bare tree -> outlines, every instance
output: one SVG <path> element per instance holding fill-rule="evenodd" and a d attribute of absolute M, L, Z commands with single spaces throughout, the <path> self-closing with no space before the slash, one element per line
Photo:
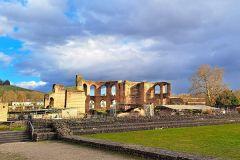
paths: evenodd
<path fill-rule="evenodd" d="M 199 67 L 197 71 L 191 78 L 191 82 L 192 84 L 190 90 L 192 95 L 202 95 L 206 97 L 207 103 L 209 105 L 214 106 L 217 98 L 221 92 L 227 88 L 223 82 L 223 73 L 224 73 L 223 69 L 216 67 L 212 68 L 208 65 L 203 65 Z"/>

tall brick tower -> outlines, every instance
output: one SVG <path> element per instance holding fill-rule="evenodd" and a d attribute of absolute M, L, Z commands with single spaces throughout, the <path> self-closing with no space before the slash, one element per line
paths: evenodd
<path fill-rule="evenodd" d="M 83 76 L 79 74 L 77 75 L 76 76 L 76 87 L 78 91 L 84 91 L 83 86 Z"/>

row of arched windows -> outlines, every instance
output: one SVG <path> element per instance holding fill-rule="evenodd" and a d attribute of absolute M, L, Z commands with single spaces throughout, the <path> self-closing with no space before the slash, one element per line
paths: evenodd
<path fill-rule="evenodd" d="M 101 85 L 100 92 L 101 97 L 102 96 L 106 96 L 107 92 L 107 88 L 104 84 L 102 87 Z M 90 87 L 90 96 L 95 96 L 96 86 L 92 85 Z M 116 87 L 114 84 L 111 88 L 111 95 L 114 95 L 112 96 L 116 95 Z M 86 90 L 85 91 L 86 93 Z"/>
<path fill-rule="evenodd" d="M 107 88 L 104 84 L 102 87 L 101 85 L 100 91 L 100 95 L 102 96 L 106 96 L 107 92 Z M 95 96 L 96 87 L 95 85 L 91 85 L 90 88 L 90 96 Z M 154 94 L 159 94 L 161 93 L 161 89 L 160 85 L 156 85 L 154 88 Z M 111 95 L 114 95 L 112 96 L 116 95 L 116 87 L 114 84 L 111 88 Z M 167 93 L 167 85 L 164 85 L 163 88 L 163 93 Z M 84 89 L 87 94 L 87 86 L 88 85 L 84 84 Z"/>
<path fill-rule="evenodd" d="M 156 85 L 154 88 L 154 94 L 160 94 L 161 93 L 161 89 L 160 85 Z M 164 85 L 163 88 L 163 93 L 167 93 L 167 85 Z"/>
<path fill-rule="evenodd" d="M 89 107 L 90 109 L 94 109 L 95 107 L 95 102 L 92 100 L 90 100 L 89 103 Z M 101 108 L 105 108 L 106 106 L 106 101 L 105 100 L 101 100 L 100 102 L 100 106 Z M 112 100 L 111 107 L 115 107 L 116 105 L 116 100 Z"/>

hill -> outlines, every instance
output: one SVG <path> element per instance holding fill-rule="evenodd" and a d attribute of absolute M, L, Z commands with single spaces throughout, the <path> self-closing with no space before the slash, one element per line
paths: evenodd
<path fill-rule="evenodd" d="M 0 101 L 8 102 L 17 101 L 28 101 L 26 100 L 33 101 L 39 101 L 43 100 L 44 96 L 44 93 L 37 91 L 32 90 L 19 87 L 11 85 L 7 85 L 3 86 L 0 86 Z"/>

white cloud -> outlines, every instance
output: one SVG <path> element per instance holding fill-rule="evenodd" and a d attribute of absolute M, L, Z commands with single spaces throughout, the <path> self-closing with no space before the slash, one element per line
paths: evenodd
<path fill-rule="evenodd" d="M 79 32 L 79 27 L 72 27 L 70 22 L 67 18 L 65 14 L 67 7 L 66 1 L 59 1 L 43 0 L 39 1 L 33 0 L 28 0 L 23 6 L 22 3 L 5 1 L 0 1 L 0 21 L 1 27 L 3 23 L 2 34 L 7 34 L 12 37 L 16 38 L 27 43 L 48 43 L 50 40 L 52 43 L 56 43 L 62 41 L 67 37 L 65 36 L 73 35 Z M 17 32 L 12 29 L 16 27 L 19 29 Z M 49 37 L 49 41 L 46 41 L 45 37 Z"/>
<path fill-rule="evenodd" d="M 67 0 L 60 1 L 44 0 L 39 1 L 33 0 L 28 0 L 25 5 L 18 3 L 13 3 L 6 1 L 0 2 L 0 15 L 11 25 L 10 30 L 14 27 L 18 27 L 20 31 L 11 33 L 5 32 L 15 37 L 29 43 L 36 43 L 40 44 L 47 43 L 61 43 L 73 36 L 86 36 L 86 33 L 118 35 L 133 36 L 137 36 L 142 38 L 160 36 L 169 40 L 181 42 L 184 40 L 192 41 L 193 34 L 200 29 L 211 26 L 215 28 L 221 26 L 215 23 L 222 23 L 222 19 L 233 7 L 235 3 L 237 7 L 239 2 L 233 0 L 212 2 L 197 0 L 192 3 L 188 1 L 180 1 L 150 0 L 146 2 L 145 0 L 132 0 L 130 3 L 128 0 L 114 1 L 109 2 L 107 1 L 100 2 L 97 0 L 85 0 L 73 2 L 74 6 L 70 7 Z M 203 33 L 208 32 L 208 30 L 202 29 Z M 72 16 L 66 16 L 67 12 Z"/>
<path fill-rule="evenodd" d="M 23 42 L 23 49 L 29 50 L 31 53 L 23 57 L 17 67 L 21 74 L 38 76 L 43 82 L 54 83 L 66 83 L 73 82 L 73 76 L 77 73 L 82 73 L 86 78 L 98 80 L 103 79 L 156 80 L 169 79 L 176 81 L 176 85 L 181 86 L 183 81 L 187 83 L 187 79 L 198 66 L 203 63 L 207 63 L 227 68 L 229 72 L 239 72 L 239 42 L 240 24 L 238 20 L 240 13 L 239 5 L 240 1 L 234 0 L 222 1 L 216 0 L 208 1 L 196 0 L 192 2 L 185 0 L 180 1 L 176 0 L 169 1 L 163 0 L 131 0 L 117 0 L 107 1 L 91 0 L 71 1 L 73 6 L 68 6 L 70 1 L 60 1 L 44 0 L 42 1 L 30 0 L 26 4 L 16 3 L 10 3 L 14 1 L 0 1 L 0 21 L 2 33 L 19 40 Z M 18 28 L 18 31 L 13 31 L 14 26 Z"/>
<path fill-rule="evenodd" d="M 12 27 L 8 21 L 7 17 L 3 16 L 0 15 L 0 25 L 1 23 L 0 28 L 0 37 L 2 35 L 6 35 L 6 34 L 11 32 L 13 30 Z"/>
<path fill-rule="evenodd" d="M 76 38 L 68 40 L 66 44 L 58 45 L 53 45 L 44 47 L 38 50 L 33 49 L 33 53 L 30 60 L 34 62 L 38 61 L 40 63 L 28 64 L 26 69 L 22 71 L 22 73 L 29 69 L 30 67 L 35 70 L 39 71 L 41 76 L 47 75 L 45 71 L 50 72 L 56 74 L 60 72 L 66 72 L 63 74 L 72 74 L 72 76 L 76 73 L 82 73 L 86 75 L 90 74 L 94 75 L 98 77 L 101 75 L 101 77 L 111 77 L 111 78 L 115 76 L 119 77 L 119 73 L 126 73 L 126 75 L 120 74 L 125 77 L 132 74 L 130 73 L 142 68 L 144 65 L 149 65 L 150 61 L 154 59 L 156 55 L 155 53 L 150 51 L 145 53 L 141 49 L 146 48 L 153 43 L 150 39 L 148 45 L 145 45 L 145 41 L 130 42 L 126 43 L 122 42 L 120 38 L 112 36 L 94 36 L 90 38 Z"/>
<path fill-rule="evenodd" d="M 30 89 L 34 89 L 38 87 L 42 87 L 46 85 L 47 85 L 47 83 L 42 81 L 37 82 L 35 81 L 29 81 L 27 82 L 23 82 L 15 83 L 14 85 L 24 88 Z"/>
<path fill-rule="evenodd" d="M 30 69 L 39 74 L 43 81 L 51 83 L 60 83 L 69 82 L 75 74 L 79 73 L 88 79 L 93 79 L 114 80 L 118 79 L 141 80 L 145 79 L 150 80 L 166 80 L 172 75 L 179 75 L 178 73 L 172 74 L 175 72 L 175 68 L 182 68 L 181 73 L 185 71 L 184 67 L 189 65 L 190 60 L 192 57 L 187 54 L 186 55 L 182 54 L 180 59 L 172 59 L 173 54 L 177 53 L 179 51 L 174 51 L 164 49 L 168 45 L 172 45 L 168 42 L 163 40 L 160 42 L 154 39 L 148 39 L 142 40 L 119 37 L 117 36 L 92 36 L 88 38 L 78 38 L 76 37 L 69 40 L 64 44 L 58 45 L 52 45 L 41 47 L 43 48 L 32 47 L 33 52 L 28 61 L 21 66 L 21 73 L 29 73 L 29 68 Z M 153 47 L 155 47 L 160 47 L 157 49 Z"/>
<path fill-rule="evenodd" d="M 11 57 L 7 55 L 2 52 L 0 52 L 0 65 L 3 64 L 4 66 L 10 64 L 11 60 L 12 62 L 12 57 Z"/>

